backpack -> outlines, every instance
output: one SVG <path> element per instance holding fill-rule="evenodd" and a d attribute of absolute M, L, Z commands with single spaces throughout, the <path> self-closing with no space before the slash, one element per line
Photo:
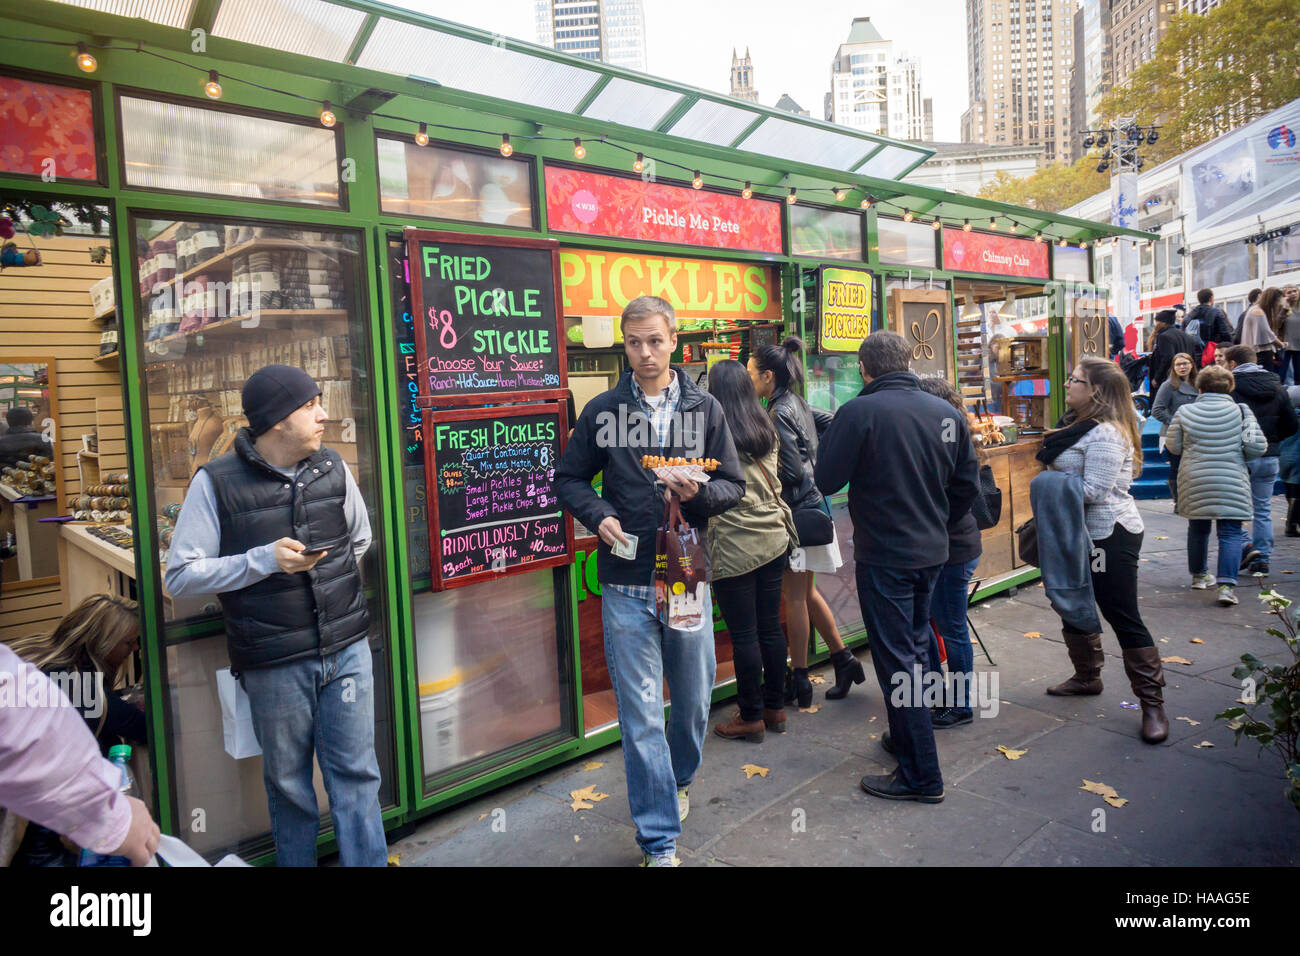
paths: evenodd
<path fill-rule="evenodd" d="M 1201 321 L 1198 317 L 1187 322 L 1184 330 L 1187 334 L 1201 338 L 1200 331 L 1201 325 Z"/>

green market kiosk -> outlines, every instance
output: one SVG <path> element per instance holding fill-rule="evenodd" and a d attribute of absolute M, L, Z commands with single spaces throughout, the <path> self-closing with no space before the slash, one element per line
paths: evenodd
<path fill-rule="evenodd" d="M 150 742 L 142 767 L 159 823 L 206 855 L 272 859 L 259 752 L 218 676 L 229 666 L 216 599 L 169 596 L 161 572 L 193 469 L 227 450 L 242 423 L 239 386 L 270 361 L 301 366 L 320 381 L 328 414 L 326 441 L 349 465 L 367 501 L 375 542 L 362 563 L 370 600 L 382 806 L 390 828 L 617 741 L 618 729 L 602 648 L 594 537 L 557 508 L 549 478 L 577 413 L 623 370 L 616 318 L 627 300 L 649 292 L 673 301 L 680 321 L 678 362 L 702 380 L 710 363 L 798 333 L 808 342 L 807 398 L 830 411 L 857 393 L 856 344 L 873 328 L 895 328 L 910 339 L 918 373 L 948 376 L 979 412 L 1005 415 L 1020 428 L 999 448 L 1017 521 L 1023 518 L 1016 464 L 1060 411 L 1059 384 L 1075 355 L 1105 349 L 1086 245 L 1105 235 L 1146 235 L 904 183 L 929 151 L 359 0 L 305 0 L 270 14 L 254 0 L 183 0 L 130 5 L 135 20 L 50 0 L 32 0 L 0 17 L 0 200 L 15 228 L 13 264 L 0 271 L 0 360 L 48 383 L 30 403 L 54 423 L 53 454 L 0 481 L 0 522 L 40 504 L 65 521 L 31 521 L 58 551 L 58 572 L 21 578 L 5 551 L 0 640 L 48 628 L 85 595 L 107 590 L 139 601 L 143 636 L 131 677 L 144 683 Z M 847 639 L 865 642 L 850 562 L 818 581 Z M 1005 549 L 1010 527 L 991 531 L 980 593 L 991 594 L 1034 576 Z M 715 616 L 719 699 L 735 692 L 725 622 Z M 842 548 L 852 541 L 845 503 L 833 502 Z"/>

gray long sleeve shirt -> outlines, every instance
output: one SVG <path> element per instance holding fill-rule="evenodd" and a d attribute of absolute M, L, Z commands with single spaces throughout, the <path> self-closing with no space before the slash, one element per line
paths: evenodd
<path fill-rule="evenodd" d="M 175 527 L 164 579 L 167 591 L 173 596 L 193 596 L 223 593 L 242 589 L 260 581 L 279 571 L 272 541 L 238 555 L 220 556 L 220 526 L 214 489 L 208 473 L 200 469 L 191 482 Z M 359 562 L 372 543 L 372 531 L 362 496 L 350 470 L 345 469 L 346 490 L 344 508 L 353 554 Z M 295 479 L 303 463 L 287 469 L 275 468 L 287 478 Z"/>

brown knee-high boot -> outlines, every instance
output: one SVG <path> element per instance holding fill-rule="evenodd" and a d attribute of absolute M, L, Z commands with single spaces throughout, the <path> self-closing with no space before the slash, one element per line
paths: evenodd
<path fill-rule="evenodd" d="M 1162 689 L 1166 682 L 1164 677 L 1158 648 L 1150 647 L 1123 650 L 1123 662 L 1133 690 L 1140 702 L 1142 713 L 1141 736 L 1146 743 L 1160 743 L 1168 737 L 1170 724 L 1164 710 Z"/>
<path fill-rule="evenodd" d="M 1075 669 L 1075 674 L 1063 683 L 1046 688 L 1046 693 L 1055 696 L 1101 695 L 1103 689 L 1100 673 L 1104 662 L 1104 654 L 1101 647 L 1101 633 L 1083 634 L 1064 628 L 1062 632 L 1070 659 Z"/>

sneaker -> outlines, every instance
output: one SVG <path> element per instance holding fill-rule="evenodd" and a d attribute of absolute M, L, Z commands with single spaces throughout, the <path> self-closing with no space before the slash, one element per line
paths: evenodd
<path fill-rule="evenodd" d="M 1270 572 L 1269 565 L 1266 559 L 1260 558 L 1252 563 L 1249 568 L 1249 573 L 1256 577 L 1268 576 Z"/>
<path fill-rule="evenodd" d="M 1261 552 L 1255 549 L 1251 548 L 1244 551 L 1240 566 L 1240 570 L 1246 570 L 1255 562 L 1263 557 Z"/>
<path fill-rule="evenodd" d="M 1192 581 L 1191 588 L 1198 590 L 1207 590 L 1215 586 L 1216 581 L 1216 577 L 1208 572 L 1203 572 L 1193 576 Z"/>
<path fill-rule="evenodd" d="M 645 853 L 639 866 L 644 868 L 649 867 L 677 867 L 681 865 L 680 859 L 673 853 L 669 854 L 662 854 L 658 856 L 653 856 Z"/>
<path fill-rule="evenodd" d="M 689 803 L 688 788 L 684 787 L 677 790 L 677 797 L 679 812 L 679 820 L 684 822 L 689 812 Z"/>
<path fill-rule="evenodd" d="M 1218 603 L 1222 606 L 1229 606 L 1238 605 L 1239 601 L 1235 593 L 1235 587 L 1226 584 L 1218 587 L 1218 593 L 1217 597 Z"/>
<path fill-rule="evenodd" d="M 949 707 L 933 709 L 931 717 L 933 729 L 943 729 L 973 723 L 973 711 L 960 709 Z"/>
<path fill-rule="evenodd" d="M 862 777 L 859 785 L 868 794 L 890 800 L 907 800 L 933 804 L 941 803 L 944 798 L 944 793 L 941 789 L 936 793 L 926 793 L 908 788 L 899 782 L 896 773 L 882 775 L 870 775 Z"/>

